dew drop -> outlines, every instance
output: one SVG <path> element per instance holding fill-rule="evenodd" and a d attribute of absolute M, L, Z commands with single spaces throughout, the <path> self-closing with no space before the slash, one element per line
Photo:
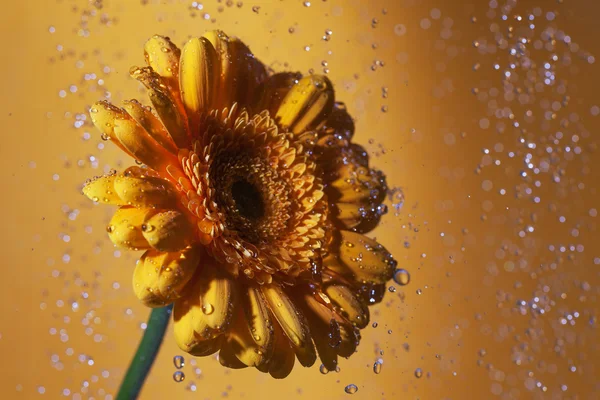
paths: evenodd
<path fill-rule="evenodd" d="M 397 269 L 394 274 L 393 279 L 397 284 L 402 285 L 407 285 L 410 281 L 410 275 L 408 271 L 404 269 Z"/>
<path fill-rule="evenodd" d="M 417 378 L 421 378 L 423 374 L 423 372 L 421 368 L 417 368 L 414 373 L 415 377 Z"/>
<path fill-rule="evenodd" d="M 173 380 L 178 383 L 184 381 L 185 379 L 185 374 L 181 371 L 175 371 L 173 375 Z"/>
<path fill-rule="evenodd" d="M 214 311 L 214 307 L 212 304 L 208 303 L 202 306 L 202 310 L 204 314 L 209 315 L 213 313 Z"/>
<path fill-rule="evenodd" d="M 173 362 L 174 366 L 178 369 L 180 369 L 184 367 L 185 363 L 184 357 L 180 355 L 177 355 L 173 357 Z"/>
<path fill-rule="evenodd" d="M 354 384 L 350 384 L 345 387 L 345 392 L 349 394 L 353 394 L 357 392 L 358 391 L 358 387 Z"/>
<path fill-rule="evenodd" d="M 320 370 L 321 374 L 325 375 L 329 373 L 329 370 L 324 366 L 326 365 L 322 364 L 321 365 L 319 368 L 319 372 Z"/>

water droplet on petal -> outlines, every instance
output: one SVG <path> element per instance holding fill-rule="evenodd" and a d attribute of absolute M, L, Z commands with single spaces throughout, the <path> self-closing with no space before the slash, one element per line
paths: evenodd
<path fill-rule="evenodd" d="M 208 315 L 212 314 L 214 310 L 214 306 L 212 304 L 208 303 L 202 306 L 202 310 L 204 314 Z"/>

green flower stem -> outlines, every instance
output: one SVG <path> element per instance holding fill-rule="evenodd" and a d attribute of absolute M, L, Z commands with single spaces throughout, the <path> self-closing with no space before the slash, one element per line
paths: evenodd
<path fill-rule="evenodd" d="M 162 343 L 166 329 L 170 319 L 172 308 L 172 304 L 166 307 L 153 309 L 150 314 L 144 334 L 122 382 L 117 395 L 116 400 L 133 400 L 137 398 L 142 387 L 153 364 Z"/>

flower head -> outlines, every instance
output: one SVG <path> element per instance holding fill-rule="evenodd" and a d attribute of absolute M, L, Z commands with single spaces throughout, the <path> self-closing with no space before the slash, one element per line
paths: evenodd
<path fill-rule="evenodd" d="M 380 300 L 385 282 L 392 277 L 396 263 L 390 254 L 378 243 L 362 234 L 377 225 L 380 205 L 386 191 L 384 175 L 370 168 L 365 151 L 351 141 L 355 125 L 342 103 L 335 103 L 333 86 L 327 77 L 294 73 L 269 73 L 241 41 L 217 31 L 189 40 L 181 51 L 166 37 L 154 36 L 145 45 L 146 68 L 133 67 L 129 73 L 147 88 L 153 110 L 135 100 L 127 101 L 120 108 L 103 101 L 90 108 L 91 119 L 104 136 L 142 164 L 87 181 L 82 192 L 94 201 L 119 206 L 106 230 L 115 246 L 145 251 L 134 270 L 133 285 L 136 296 L 149 307 L 160 307 L 173 303 L 175 339 L 182 350 L 199 357 L 219 352 L 220 363 L 231 368 L 252 366 L 279 379 L 291 373 L 296 357 L 303 366 L 313 365 L 318 355 L 327 369 L 336 369 L 338 356 L 349 357 L 356 349 L 360 338 L 359 330 L 369 323 L 369 305 Z"/>

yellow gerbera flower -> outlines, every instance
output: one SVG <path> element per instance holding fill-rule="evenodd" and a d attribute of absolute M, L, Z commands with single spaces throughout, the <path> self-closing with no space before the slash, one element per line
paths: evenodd
<path fill-rule="evenodd" d="M 175 339 L 182 350 L 199 357 L 219 352 L 220 363 L 231 368 L 252 366 L 279 379 L 291 373 L 296 357 L 303 366 L 312 366 L 318 354 L 327 369 L 336 369 L 338 356 L 347 357 L 354 353 L 360 339 L 359 331 L 369 323 L 368 305 L 380 301 L 385 282 L 392 277 L 397 262 L 379 243 L 361 234 L 377 224 L 379 207 L 387 189 L 383 174 L 369 168 L 365 151 L 351 142 L 354 126 L 342 103 L 335 103 L 332 83 L 324 76 L 283 73 L 270 74 L 239 39 L 214 31 L 188 41 L 181 51 L 167 37 L 153 36 L 145 45 L 146 68 L 133 67 L 130 74 L 146 86 L 154 111 L 131 99 L 120 108 L 103 101 L 90 108 L 91 119 L 104 136 L 142 164 L 88 181 L 82 191 L 95 202 L 119 205 L 106 231 L 116 246 L 145 251 L 134 271 L 133 285 L 136 296 L 149 307 L 160 307 L 173 303 Z"/>

